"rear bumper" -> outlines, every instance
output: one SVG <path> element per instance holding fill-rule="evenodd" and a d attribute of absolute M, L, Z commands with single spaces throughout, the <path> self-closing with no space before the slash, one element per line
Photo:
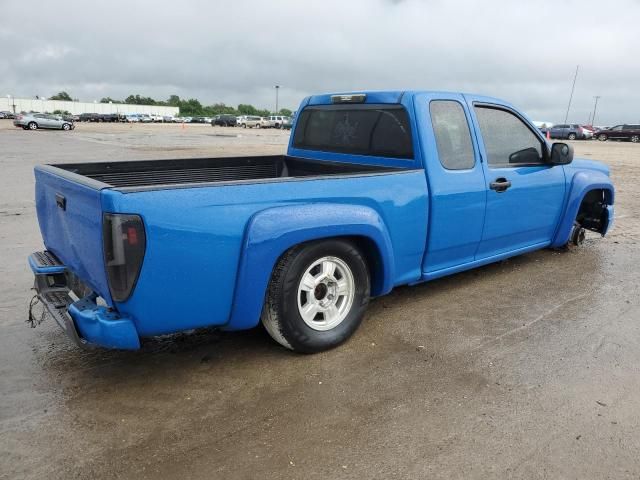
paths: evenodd
<path fill-rule="evenodd" d="M 77 345 L 85 349 L 99 346 L 108 348 L 134 350 L 140 348 L 139 335 L 131 318 L 124 316 L 106 306 L 98 305 L 96 293 L 90 293 L 78 301 L 73 298 L 69 280 L 70 274 L 54 255 L 46 251 L 33 253 L 29 258 L 29 264 L 35 276 L 35 286 L 39 300 L 71 340 Z"/>

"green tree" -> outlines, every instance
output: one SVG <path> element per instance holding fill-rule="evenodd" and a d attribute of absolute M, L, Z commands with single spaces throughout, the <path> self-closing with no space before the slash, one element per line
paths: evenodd
<path fill-rule="evenodd" d="M 286 116 L 290 117 L 291 116 L 293 112 L 291 110 L 284 108 L 283 108 L 277 113 L 280 115 Z"/>
<path fill-rule="evenodd" d="M 68 111 L 66 110 L 62 110 L 59 109 L 55 110 L 52 113 L 56 115 L 62 115 L 69 116 L 72 114 Z"/>
<path fill-rule="evenodd" d="M 150 97 L 145 97 L 138 94 L 134 95 L 130 95 L 123 101 L 127 104 L 146 105 L 163 105 L 165 102 L 159 102 Z"/>
<path fill-rule="evenodd" d="M 242 115 L 258 115 L 258 111 L 257 110 L 253 105 L 245 104 L 239 104 L 237 108 L 237 111 Z"/>
<path fill-rule="evenodd" d="M 110 97 L 105 97 L 100 100 L 100 103 L 106 104 L 110 103 L 119 104 L 124 103 L 120 100 L 115 100 Z"/>
<path fill-rule="evenodd" d="M 72 99 L 70 95 L 65 91 L 62 91 L 58 93 L 57 94 L 50 97 L 49 100 L 51 100 L 72 101 Z"/>
<path fill-rule="evenodd" d="M 173 106 L 178 107 L 181 105 L 182 101 L 178 95 L 171 95 L 167 101 L 165 103 L 170 106 Z"/>

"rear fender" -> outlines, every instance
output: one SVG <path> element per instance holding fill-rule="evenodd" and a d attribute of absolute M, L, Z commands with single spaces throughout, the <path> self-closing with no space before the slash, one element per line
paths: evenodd
<path fill-rule="evenodd" d="M 381 272 L 379 285 L 376 294 L 388 293 L 393 287 L 394 265 L 392 245 L 386 226 L 378 213 L 373 208 L 357 205 L 329 204 L 305 204 L 270 208 L 257 213 L 250 219 L 246 228 L 230 320 L 224 329 L 235 330 L 251 328 L 258 324 L 267 288 L 274 266 L 282 254 L 295 245 L 309 241 L 335 237 L 361 237 L 373 243 L 378 251 Z"/>
<path fill-rule="evenodd" d="M 572 226 L 578 214 L 582 201 L 589 191 L 596 190 L 604 190 L 607 205 L 605 224 L 602 234 L 604 236 L 607 232 L 613 221 L 614 187 L 609 177 L 604 173 L 597 171 L 583 171 L 575 174 L 572 181 L 566 208 L 551 246 L 554 247 L 560 247 L 564 245 L 568 242 Z"/>

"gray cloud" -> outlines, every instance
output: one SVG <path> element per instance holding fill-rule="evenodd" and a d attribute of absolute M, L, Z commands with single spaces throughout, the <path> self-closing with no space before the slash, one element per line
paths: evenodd
<path fill-rule="evenodd" d="M 88 102 L 106 95 L 116 98 L 137 93 L 163 99 L 172 94 L 198 98 L 206 103 L 223 102 L 233 105 L 242 102 L 273 108 L 274 85 L 281 85 L 281 105 L 295 108 L 303 96 L 316 92 L 406 88 L 471 91 L 507 99 L 536 119 L 559 122 L 564 117 L 575 66 L 581 66 L 569 120 L 585 123 L 593 106 L 593 95 L 601 95 L 597 123 L 640 122 L 640 67 L 635 50 L 640 3 L 631 0 L 615 2 L 616 14 L 598 14 L 603 2 L 585 0 L 521 2 L 505 1 L 332 0 L 314 1 L 249 1 L 217 2 L 197 1 L 165 2 L 112 0 L 108 2 L 4 2 L 0 24 L 0 94 L 20 96 L 51 95 L 62 89 Z"/>

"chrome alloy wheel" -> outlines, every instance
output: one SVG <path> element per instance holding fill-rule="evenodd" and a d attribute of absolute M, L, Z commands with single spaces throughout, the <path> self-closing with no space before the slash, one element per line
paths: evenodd
<path fill-rule="evenodd" d="M 317 260 L 307 268 L 300 281 L 298 288 L 298 308 L 301 316 L 306 325 L 315 330 L 324 331 L 333 329 L 343 321 L 351 309 L 355 294 L 355 284 L 353 275 L 348 265 L 338 257 L 326 256 Z"/>

